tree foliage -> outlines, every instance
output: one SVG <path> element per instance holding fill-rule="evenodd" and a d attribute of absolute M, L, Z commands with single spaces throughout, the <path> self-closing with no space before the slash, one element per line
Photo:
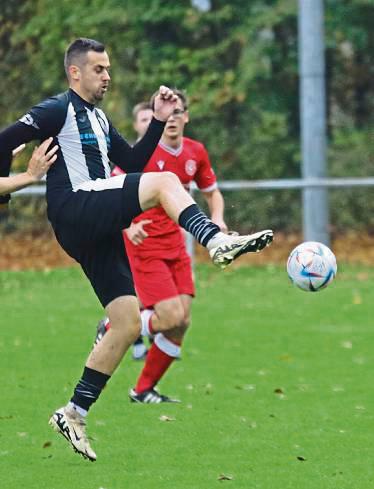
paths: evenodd
<path fill-rule="evenodd" d="M 113 64 L 111 93 L 106 97 L 105 106 L 116 125 L 131 138 L 131 108 L 135 103 L 148 97 L 161 83 L 185 89 L 190 99 L 191 123 L 187 130 L 189 135 L 203 141 L 209 150 L 219 178 L 231 179 L 287 178 L 300 176 L 299 120 L 297 42 L 297 0 L 211 0 L 211 9 L 207 12 L 198 11 L 189 0 L 108 0 L 104 3 L 98 0 L 16 0 L 9 2 L 1 0 L 0 29 L 0 66 L 2 70 L 3 97 L 0 103 L 0 126 L 9 123 L 42 98 L 65 89 L 66 83 L 63 68 L 63 53 L 68 43 L 77 37 L 93 37 L 106 43 Z M 373 175 L 373 159 L 367 156 L 373 104 L 374 3 L 370 0 L 325 0 L 325 17 L 328 103 L 327 107 L 330 154 L 330 173 L 340 176 L 352 174 L 359 160 L 361 175 Z M 275 226 L 287 226 L 290 208 L 297 208 L 298 197 L 293 192 L 271 199 L 262 195 L 267 204 L 249 209 L 266 222 L 268 214 L 279 216 Z M 348 135 L 350 161 L 341 147 L 343 134 Z"/>

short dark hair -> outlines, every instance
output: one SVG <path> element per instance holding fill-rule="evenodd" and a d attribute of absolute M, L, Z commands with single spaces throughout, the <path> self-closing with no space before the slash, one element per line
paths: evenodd
<path fill-rule="evenodd" d="M 188 109 L 188 101 L 187 96 L 185 92 L 176 88 L 171 88 L 172 91 L 173 89 L 174 94 L 180 99 L 183 105 L 184 110 L 187 111 Z M 153 111 L 154 109 L 154 102 L 155 98 L 159 92 L 160 91 L 156 91 L 152 96 L 150 102 L 150 104 Z"/>
<path fill-rule="evenodd" d="M 64 63 L 65 71 L 68 77 L 68 68 L 77 61 L 77 59 L 85 55 L 90 51 L 100 52 L 101 53 L 105 51 L 105 47 L 102 43 L 92 39 L 84 38 L 78 38 L 70 44 L 66 50 L 64 59 Z"/>
<path fill-rule="evenodd" d="M 135 105 L 132 111 L 133 120 L 135 121 L 139 112 L 145 110 L 153 110 L 151 105 L 150 102 L 143 101 Z"/>

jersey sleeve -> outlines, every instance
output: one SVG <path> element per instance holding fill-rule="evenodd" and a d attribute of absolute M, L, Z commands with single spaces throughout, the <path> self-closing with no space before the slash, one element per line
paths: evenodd
<path fill-rule="evenodd" d="M 146 133 L 142 139 L 132 146 L 118 133 L 114 127 L 110 124 L 110 138 L 111 142 L 110 147 L 111 148 L 108 155 L 110 160 L 116 165 L 120 167 L 126 173 L 142 172 L 142 171 L 156 148 L 163 131 L 165 123 L 153 118 Z"/>
<path fill-rule="evenodd" d="M 199 153 L 198 169 L 195 175 L 194 180 L 198 187 L 201 191 L 206 192 L 211 191 L 217 188 L 217 183 L 216 176 L 210 162 L 209 156 L 207 151 L 202 144 Z"/>
<path fill-rule="evenodd" d="M 35 106 L 18 121 L 0 132 L 0 177 L 9 176 L 11 166 L 13 149 L 24 143 L 27 143 L 33 140 L 40 140 L 42 141 L 51 136 L 56 136 L 63 124 L 64 118 L 64 105 L 60 97 L 56 96 L 48 99 Z M 9 195 L 0 196 L 0 203 L 4 203 L 10 200 Z"/>
<path fill-rule="evenodd" d="M 111 176 L 117 176 L 125 174 L 125 173 L 120 167 L 116 166 L 112 169 Z"/>

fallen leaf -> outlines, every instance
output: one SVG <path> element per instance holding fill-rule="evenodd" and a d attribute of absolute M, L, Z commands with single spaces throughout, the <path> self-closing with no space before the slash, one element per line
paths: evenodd
<path fill-rule="evenodd" d="M 284 394 L 283 390 L 280 388 L 276 388 L 275 390 L 274 388 L 274 393 L 279 394 Z"/>
<path fill-rule="evenodd" d="M 307 459 L 302 456 L 297 456 L 297 459 L 300 461 L 307 461 L 305 460 Z"/>
<path fill-rule="evenodd" d="M 233 476 L 224 474 L 220 474 L 218 478 L 218 480 L 222 481 L 225 480 L 232 480 L 234 479 Z"/>
<path fill-rule="evenodd" d="M 46 448 L 51 446 L 53 444 L 49 441 L 48 441 L 44 443 L 42 447 L 42 448 Z"/>
<path fill-rule="evenodd" d="M 174 417 L 170 417 L 166 415 L 161 415 L 159 418 L 160 421 L 167 421 L 165 422 L 171 421 L 175 421 L 175 418 Z"/>

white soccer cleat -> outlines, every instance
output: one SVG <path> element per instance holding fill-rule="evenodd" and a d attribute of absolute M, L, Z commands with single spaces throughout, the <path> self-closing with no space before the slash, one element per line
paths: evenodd
<path fill-rule="evenodd" d="M 227 235 L 218 242 L 217 245 L 209 250 L 210 256 L 214 264 L 222 269 L 226 268 L 229 265 L 242 254 L 258 252 L 267 246 L 269 246 L 273 239 L 273 230 L 265 230 L 249 235 L 242 236 L 238 235 Z"/>
<path fill-rule="evenodd" d="M 56 410 L 48 422 L 53 428 L 57 432 L 64 436 L 68 441 L 75 452 L 83 456 L 82 457 L 91 461 L 96 461 L 97 457 L 95 453 L 90 446 L 85 430 L 86 423 L 84 417 L 82 416 L 72 408 L 66 406 Z"/>

